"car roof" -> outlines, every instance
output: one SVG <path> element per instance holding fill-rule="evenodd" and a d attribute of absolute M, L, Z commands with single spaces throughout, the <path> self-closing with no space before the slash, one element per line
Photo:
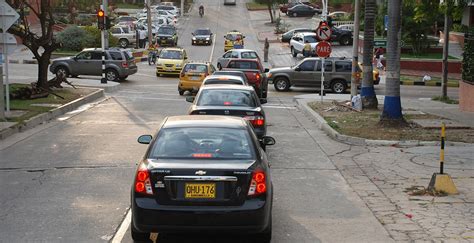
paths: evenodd
<path fill-rule="evenodd" d="M 198 28 L 195 30 L 210 30 L 210 28 Z"/>
<path fill-rule="evenodd" d="M 162 51 L 166 50 L 169 51 L 184 51 L 184 49 L 176 47 L 166 47 L 168 48 L 163 48 Z"/>
<path fill-rule="evenodd" d="M 234 30 L 232 31 L 230 31 L 225 34 L 243 34 L 241 32 Z"/>
<path fill-rule="evenodd" d="M 188 61 L 186 64 L 186 65 L 191 64 L 199 64 L 206 65 L 210 65 L 211 63 L 207 61 Z"/>
<path fill-rule="evenodd" d="M 228 84 L 215 84 L 217 85 L 205 86 L 200 87 L 200 93 L 201 91 L 201 90 L 218 89 L 218 90 L 222 89 L 229 90 L 239 90 L 250 91 L 254 91 L 254 88 L 251 86 L 247 86 Z"/>
<path fill-rule="evenodd" d="M 311 36 L 316 36 L 316 33 L 314 32 L 300 32 L 295 35 Z"/>
<path fill-rule="evenodd" d="M 225 79 L 238 80 L 244 82 L 243 78 L 239 76 L 231 75 L 211 75 L 207 77 L 203 80 L 205 81 L 209 79 L 216 79 L 227 80 Z"/>
<path fill-rule="evenodd" d="M 247 49 L 232 49 L 228 51 L 244 52 L 257 52 L 255 50 Z"/>
<path fill-rule="evenodd" d="M 211 128 L 215 127 L 222 128 L 245 128 L 249 125 L 243 118 L 231 116 L 206 115 L 205 115 L 184 115 L 180 116 L 175 116 L 167 117 L 163 126 L 163 128 L 174 128 L 197 127 L 207 127 Z"/>
<path fill-rule="evenodd" d="M 251 62 L 259 62 L 259 60 L 258 59 L 248 58 L 229 58 L 229 60 L 228 58 L 229 62 L 234 60 L 238 61 Z"/>

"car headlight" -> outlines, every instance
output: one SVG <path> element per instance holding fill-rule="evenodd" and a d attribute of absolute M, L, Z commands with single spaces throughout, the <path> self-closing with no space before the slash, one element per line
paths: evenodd
<path fill-rule="evenodd" d="M 209 39 L 211 38 L 206 38 L 207 41 L 211 40 Z"/>
<path fill-rule="evenodd" d="M 157 63 L 156 65 L 157 67 L 161 67 L 163 65 L 161 63 Z"/>
<path fill-rule="evenodd" d="M 181 67 L 181 64 L 176 64 L 176 67 Z"/>
<path fill-rule="evenodd" d="M 196 37 L 192 37 L 192 40 L 196 40 Z"/>

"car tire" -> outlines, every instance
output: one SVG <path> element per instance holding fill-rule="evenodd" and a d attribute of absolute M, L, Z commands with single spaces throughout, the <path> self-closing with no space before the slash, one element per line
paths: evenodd
<path fill-rule="evenodd" d="M 273 81 L 275 90 L 280 91 L 278 92 L 284 91 L 288 91 L 291 85 L 290 84 L 289 80 L 285 77 L 278 77 Z"/>
<path fill-rule="evenodd" d="M 291 50 L 291 52 L 293 57 L 297 57 L 297 53 L 298 54 L 292 45 Z"/>
<path fill-rule="evenodd" d="M 350 37 L 348 36 L 342 36 L 339 42 L 341 44 L 339 45 L 343 45 L 345 46 L 350 44 Z"/>
<path fill-rule="evenodd" d="M 331 82 L 331 88 L 332 92 L 337 94 L 341 94 L 345 93 L 347 89 L 347 85 L 345 81 L 343 80 L 339 80 L 339 79 Z"/>
<path fill-rule="evenodd" d="M 129 41 L 126 39 L 120 39 L 119 42 L 120 47 L 125 48 L 127 48 L 129 44 Z"/>
<path fill-rule="evenodd" d="M 69 73 L 68 69 L 64 66 L 58 66 L 55 70 L 56 77 L 58 77 L 62 75 L 64 75 L 65 78 L 69 77 Z"/>
<path fill-rule="evenodd" d="M 134 242 L 151 242 L 150 237 L 150 233 L 145 233 L 137 231 L 133 226 L 133 222 L 132 221 L 131 228 L 131 236 Z"/>
<path fill-rule="evenodd" d="M 119 76 L 118 72 L 116 70 L 112 69 L 111 70 L 110 68 L 105 70 L 105 74 L 107 81 L 114 81 L 118 80 Z"/>
<path fill-rule="evenodd" d="M 185 90 L 178 89 L 178 92 L 180 96 L 183 96 L 185 92 Z"/>
<path fill-rule="evenodd" d="M 220 63 L 218 63 L 217 66 L 218 70 L 222 70 L 222 67 Z"/>

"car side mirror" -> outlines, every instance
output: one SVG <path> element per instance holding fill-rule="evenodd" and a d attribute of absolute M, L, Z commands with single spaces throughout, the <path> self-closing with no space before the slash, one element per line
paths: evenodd
<path fill-rule="evenodd" d="M 138 138 L 137 142 L 138 140 L 138 143 L 143 144 L 150 144 L 150 143 L 152 140 L 152 136 L 150 135 L 142 135 Z"/>
<path fill-rule="evenodd" d="M 193 103 L 195 99 L 195 97 L 193 96 L 187 96 L 186 99 L 187 102 Z"/>
<path fill-rule="evenodd" d="M 74 56 L 72 59 L 75 61 L 77 61 L 78 57 L 77 59 L 77 56 Z"/>
<path fill-rule="evenodd" d="M 296 67 L 295 70 L 295 71 L 299 71 L 297 72 L 301 71 L 301 68 L 300 67 Z"/>
<path fill-rule="evenodd" d="M 276 144 L 276 140 L 272 137 L 268 136 L 263 136 L 262 140 L 261 141 L 262 144 L 268 146 L 274 145 Z"/>
<path fill-rule="evenodd" d="M 268 67 L 267 69 L 266 67 L 264 70 L 264 73 L 268 73 L 269 71 Z"/>
<path fill-rule="evenodd" d="M 262 104 L 266 104 L 267 103 L 267 99 L 265 98 L 260 98 L 260 103 Z"/>

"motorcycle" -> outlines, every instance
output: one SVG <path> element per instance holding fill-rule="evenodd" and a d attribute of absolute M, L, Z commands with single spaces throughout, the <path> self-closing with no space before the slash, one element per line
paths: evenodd
<path fill-rule="evenodd" d="M 202 8 L 199 9 L 199 14 L 201 18 L 203 17 L 204 13 L 204 9 Z"/>
<path fill-rule="evenodd" d="M 148 56 L 148 64 L 150 65 L 153 64 L 151 63 L 156 64 L 157 52 L 155 51 L 149 51 Z"/>

